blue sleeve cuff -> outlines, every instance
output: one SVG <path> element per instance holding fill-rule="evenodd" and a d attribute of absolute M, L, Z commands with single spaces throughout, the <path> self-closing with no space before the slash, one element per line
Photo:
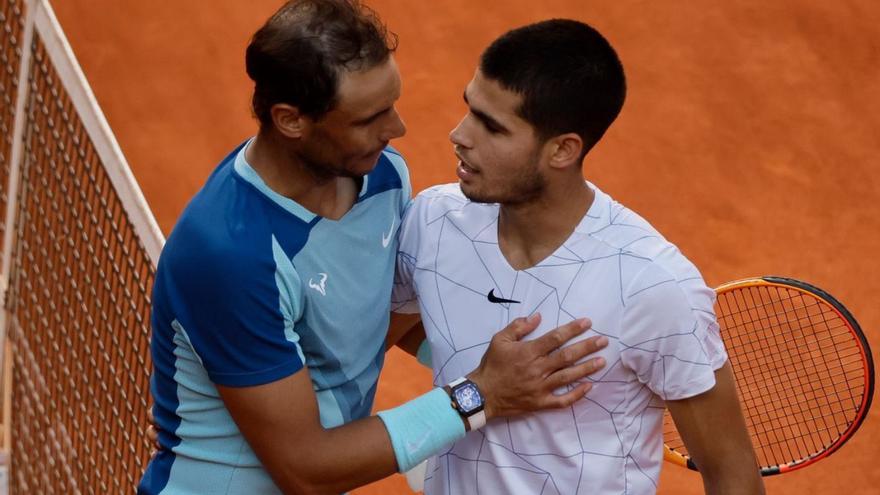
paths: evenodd
<path fill-rule="evenodd" d="M 292 359 L 287 362 L 270 369 L 249 373 L 230 373 L 208 372 L 210 380 L 216 384 L 228 387 L 247 387 L 261 385 L 276 381 L 291 375 L 299 371 L 304 367 L 302 362 L 297 359 Z"/>
<path fill-rule="evenodd" d="M 443 389 L 437 388 L 396 408 L 377 413 L 388 431 L 396 457 L 399 472 L 406 472 L 465 435 L 464 423 L 458 413 L 452 408 L 449 396 Z"/>

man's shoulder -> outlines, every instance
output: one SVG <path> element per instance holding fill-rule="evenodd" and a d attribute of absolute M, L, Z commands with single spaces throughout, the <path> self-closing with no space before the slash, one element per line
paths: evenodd
<path fill-rule="evenodd" d="M 302 220 L 278 211 L 279 207 L 266 200 L 241 181 L 234 191 L 228 191 L 232 197 L 227 201 L 217 198 L 207 197 L 205 189 L 195 197 L 181 216 L 169 237 L 160 257 L 160 269 L 170 270 L 178 280 L 180 276 L 196 277 L 208 281 L 238 284 L 255 277 L 274 276 L 278 260 L 284 258 L 291 259 L 305 246 L 312 225 Z"/>
<path fill-rule="evenodd" d="M 585 233 L 593 239 L 606 244 L 612 248 L 632 257 L 642 260 L 641 265 L 652 264 L 676 277 L 677 279 L 700 275 L 692 262 L 684 256 L 677 245 L 667 239 L 642 216 L 596 188 L 596 200 L 599 204 L 595 211 L 591 210 L 587 215 L 593 215 Z"/>
<path fill-rule="evenodd" d="M 301 309 L 297 301 L 302 289 L 298 271 L 293 264 L 289 247 L 299 241 L 275 235 L 264 227 L 228 224 L 229 218 L 190 217 L 182 220 L 171 234 L 160 256 L 156 278 L 155 305 L 173 312 L 188 330 L 195 328 L 195 321 L 210 321 L 211 317 L 206 315 L 217 312 L 220 306 L 225 311 L 245 315 L 253 322 L 266 322 L 263 308 L 276 315 L 275 310 L 282 310 L 284 304 L 291 304 L 290 315 L 300 315 Z M 300 236 L 300 244 L 305 245 L 307 234 Z"/>
<path fill-rule="evenodd" d="M 618 249 L 623 249 L 630 252 L 647 252 L 660 246 L 670 244 L 655 227 L 640 215 L 624 205 L 616 201 L 609 195 L 594 186 L 595 197 L 594 202 L 587 213 L 585 221 L 578 229 L 592 238 L 610 245 Z"/>
<path fill-rule="evenodd" d="M 676 290 L 680 289 L 691 295 L 694 291 L 701 293 L 705 291 L 705 284 L 698 269 L 681 251 L 678 246 L 667 239 L 643 217 L 596 188 L 597 208 L 591 208 L 583 233 L 593 240 L 604 244 L 621 256 L 621 268 L 620 279 L 624 287 L 630 286 L 629 293 L 636 293 L 650 286 L 659 288 L 667 282 L 675 282 L 667 288 Z"/>
<path fill-rule="evenodd" d="M 458 183 L 449 183 L 432 186 L 420 192 L 413 200 L 413 206 L 432 210 L 458 208 L 460 209 L 471 202 L 463 194 Z"/>

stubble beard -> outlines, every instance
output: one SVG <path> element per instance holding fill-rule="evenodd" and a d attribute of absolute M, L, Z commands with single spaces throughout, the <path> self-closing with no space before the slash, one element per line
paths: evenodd
<path fill-rule="evenodd" d="M 481 190 L 466 191 L 462 186 L 462 192 L 471 202 L 488 204 L 495 203 L 507 205 L 514 205 L 527 203 L 542 195 L 546 187 L 546 179 L 539 171 L 537 166 L 539 151 L 535 150 L 528 159 L 530 166 L 518 172 L 515 177 L 508 180 L 501 190 L 496 192 Z"/>
<path fill-rule="evenodd" d="M 295 159 L 301 166 L 313 179 L 318 184 L 326 183 L 337 178 L 349 178 L 359 180 L 367 174 L 355 173 L 343 167 L 308 153 L 295 153 Z"/>

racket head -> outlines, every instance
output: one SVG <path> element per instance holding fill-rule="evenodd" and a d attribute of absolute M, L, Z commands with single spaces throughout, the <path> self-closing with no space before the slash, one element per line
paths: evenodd
<path fill-rule="evenodd" d="M 857 321 L 843 305 L 828 293 L 808 283 L 784 277 L 767 276 L 730 282 L 717 288 L 716 315 L 736 380 L 739 397 L 762 475 L 774 475 L 806 467 L 830 455 L 841 447 L 860 427 L 871 406 L 874 384 L 874 367 L 869 345 Z M 696 471 L 698 467 L 691 461 L 667 409 L 664 419 L 664 460 Z"/>

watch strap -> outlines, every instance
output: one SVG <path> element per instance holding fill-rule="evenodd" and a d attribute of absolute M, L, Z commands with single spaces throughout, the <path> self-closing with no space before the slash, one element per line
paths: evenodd
<path fill-rule="evenodd" d="M 485 410 L 480 410 L 480 411 L 472 415 L 465 418 L 468 423 L 469 429 L 471 431 L 481 428 L 485 425 L 487 421 L 486 416 Z"/>
<path fill-rule="evenodd" d="M 467 378 L 463 376 L 456 379 L 449 383 L 448 386 L 452 389 L 459 385 L 467 380 Z"/>

